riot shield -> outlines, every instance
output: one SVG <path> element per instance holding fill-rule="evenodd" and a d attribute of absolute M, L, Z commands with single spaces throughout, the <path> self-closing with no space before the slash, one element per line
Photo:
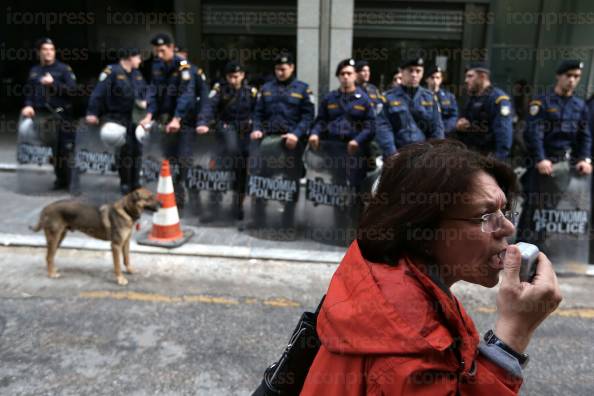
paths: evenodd
<path fill-rule="evenodd" d="M 244 204 L 246 219 L 246 228 L 251 235 L 265 239 L 282 240 L 295 240 L 298 235 L 298 219 L 302 217 L 297 213 L 298 209 L 300 186 L 299 180 L 303 173 L 303 166 L 301 156 L 303 152 L 301 144 L 293 150 L 287 149 L 283 140 L 279 135 L 265 137 L 260 141 L 252 141 L 248 163 L 248 176 L 246 186 L 246 200 Z"/>
<path fill-rule="evenodd" d="M 179 134 L 167 134 L 162 123 L 154 121 L 147 132 L 141 140 L 142 147 L 141 178 L 141 184 L 152 191 L 156 192 L 162 163 L 164 159 L 170 160 L 170 167 L 179 213 L 184 218 L 187 214 L 184 207 L 180 207 L 180 201 L 185 200 L 181 195 L 185 194 L 184 188 L 179 186 L 181 182 L 183 184 L 179 162 L 175 158 L 171 158 L 171 152 L 175 150 L 179 143 Z"/>
<path fill-rule="evenodd" d="M 237 134 L 234 130 L 218 130 L 213 133 L 195 136 L 192 152 L 191 164 L 187 174 L 186 183 L 189 195 L 189 216 L 198 218 L 200 223 L 208 223 L 214 225 L 234 224 L 237 215 L 238 206 L 237 202 L 239 198 L 236 186 L 236 162 L 241 160 L 232 146 L 226 144 L 229 139 L 225 139 L 224 133 Z"/>
<path fill-rule="evenodd" d="M 306 227 L 306 238 L 329 244 L 345 246 L 352 242 L 359 210 L 357 195 L 357 189 L 349 175 L 349 170 L 357 166 L 348 162 L 364 160 L 360 157 L 347 155 L 347 143 L 334 141 L 322 140 L 317 150 L 307 149 L 304 155 L 304 164 L 307 171 L 306 176 L 305 209 Z"/>
<path fill-rule="evenodd" d="M 101 139 L 99 126 L 88 125 L 83 118 L 79 123 L 76 132 L 75 159 L 75 169 L 73 180 L 71 186 L 71 192 L 76 195 L 80 195 L 84 199 L 97 204 L 101 204 L 115 201 L 121 197 L 120 186 L 120 180 L 116 162 L 116 158 L 119 154 L 120 147 L 111 147 L 105 144 Z"/>
<path fill-rule="evenodd" d="M 31 118 L 21 117 L 19 121 L 17 140 L 17 167 L 16 171 L 17 179 L 17 192 L 24 194 L 38 194 L 51 191 L 54 180 L 54 174 L 52 164 L 54 150 L 57 148 L 59 120 L 51 114 L 43 113 L 38 113 L 35 117 Z"/>
<path fill-rule="evenodd" d="M 568 162 L 562 162 L 554 165 L 553 176 L 540 175 L 535 168 L 529 170 L 525 180 L 525 203 L 518 231 L 517 240 L 534 243 L 546 254 L 553 264 L 557 273 L 585 273 L 587 269 L 589 250 L 589 240 L 591 208 L 590 202 L 591 186 L 591 176 L 579 175 L 575 170 L 571 169 Z"/>

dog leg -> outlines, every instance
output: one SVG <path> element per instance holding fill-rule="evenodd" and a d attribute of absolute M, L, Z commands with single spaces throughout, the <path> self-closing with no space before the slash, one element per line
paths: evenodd
<path fill-rule="evenodd" d="M 130 246 L 130 238 L 128 238 L 124 243 L 123 248 L 122 246 L 123 257 L 124 263 L 126 270 L 127 273 L 132 274 L 136 272 L 131 266 L 129 254 Z"/>
<path fill-rule="evenodd" d="M 120 257 L 122 249 L 122 246 L 116 245 L 112 243 L 112 252 L 114 267 L 114 271 L 116 278 L 117 283 L 122 286 L 127 285 L 128 282 L 126 278 L 122 275 L 120 267 Z"/>
<path fill-rule="evenodd" d="M 56 252 L 60 242 L 67 230 L 62 231 L 61 235 L 54 233 L 47 229 L 44 230 L 46 236 L 47 248 L 46 258 L 48 277 L 53 278 L 59 278 L 60 275 L 55 268 L 54 261 Z"/>

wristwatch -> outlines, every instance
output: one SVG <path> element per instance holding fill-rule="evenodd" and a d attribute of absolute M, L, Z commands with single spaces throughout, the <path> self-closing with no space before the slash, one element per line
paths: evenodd
<path fill-rule="evenodd" d="M 527 366 L 530 357 L 526 354 L 517 352 L 512 348 L 506 344 L 496 336 L 493 330 L 489 330 L 484 337 L 484 341 L 489 345 L 493 344 L 496 345 L 509 354 L 516 358 L 521 367 L 524 368 Z"/>

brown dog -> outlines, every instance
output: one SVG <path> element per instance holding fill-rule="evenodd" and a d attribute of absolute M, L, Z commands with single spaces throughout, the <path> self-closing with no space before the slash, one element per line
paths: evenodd
<path fill-rule="evenodd" d="M 54 258 L 57 250 L 68 231 L 80 231 L 92 237 L 103 240 L 111 241 L 114 269 L 117 283 L 124 286 L 129 282 L 122 274 L 120 268 L 120 256 L 122 256 L 127 273 L 133 273 L 129 257 L 129 245 L 134 224 L 140 217 L 144 210 L 156 211 L 159 206 L 159 202 L 151 191 L 140 187 L 112 204 L 108 204 L 97 207 L 73 199 L 61 200 L 50 204 L 42 210 L 38 224 L 30 229 L 36 232 L 43 229 L 47 240 L 47 253 L 46 257 L 48 276 L 55 279 L 60 276 L 54 266 Z"/>

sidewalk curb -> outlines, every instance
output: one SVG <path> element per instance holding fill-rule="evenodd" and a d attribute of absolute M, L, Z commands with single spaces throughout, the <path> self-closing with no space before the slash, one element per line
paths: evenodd
<path fill-rule="evenodd" d="M 0 163 L 0 172 L 15 172 L 17 168 L 17 164 L 13 163 Z"/>
<path fill-rule="evenodd" d="M 339 264 L 345 252 L 335 252 L 289 249 L 274 249 L 257 247 L 212 245 L 189 243 L 174 249 L 170 249 L 140 245 L 132 238 L 129 251 L 136 253 L 177 255 L 186 256 L 203 256 L 246 259 L 278 260 L 328 264 Z M 24 235 L 4 233 L 0 233 L 0 246 L 11 247 L 46 247 L 45 237 L 41 235 Z M 109 242 L 96 240 L 89 238 L 67 237 L 60 247 L 67 249 L 75 249 L 99 251 L 111 251 Z"/>

